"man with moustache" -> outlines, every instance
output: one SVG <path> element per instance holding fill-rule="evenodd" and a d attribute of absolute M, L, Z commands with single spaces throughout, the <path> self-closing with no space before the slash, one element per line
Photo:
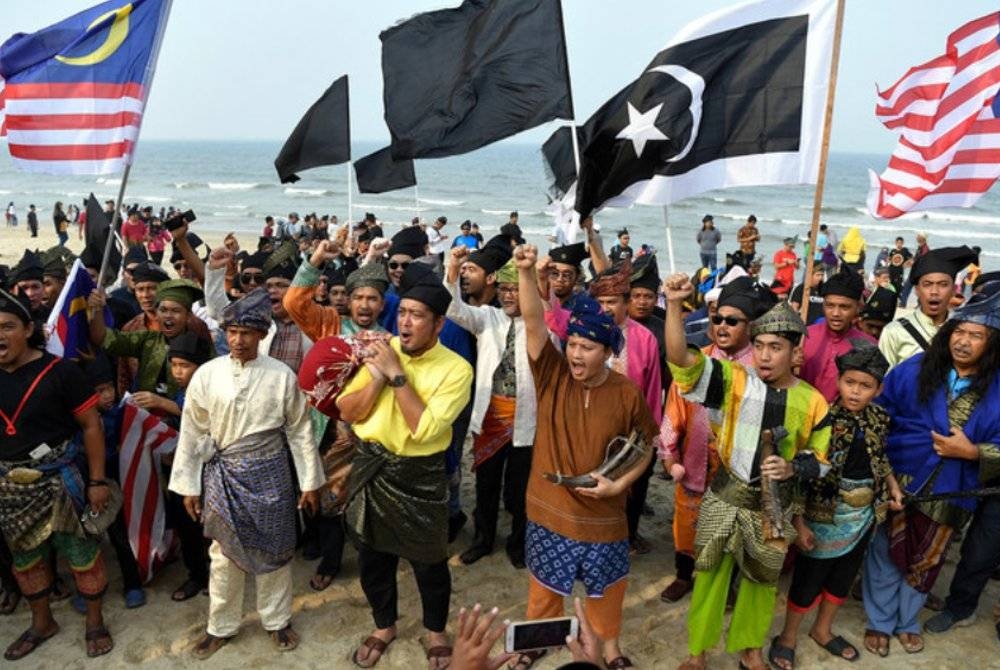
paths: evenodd
<path fill-rule="evenodd" d="M 418 226 L 409 226 L 394 235 L 391 239 L 391 244 L 386 254 L 388 259 L 387 264 L 388 275 L 392 286 L 391 292 L 396 293 L 403 274 L 413 261 L 426 255 L 428 242 L 426 233 Z"/>
<path fill-rule="evenodd" d="M 985 294 L 956 310 L 940 327 L 927 350 L 900 362 L 887 376 L 878 402 L 890 416 L 889 434 L 885 450 L 900 486 L 911 495 L 962 493 L 996 482 L 1000 461 L 1000 335 L 996 321 L 998 297 Z M 869 547 L 863 574 L 864 605 L 868 620 L 865 644 L 884 657 L 888 652 L 890 636 L 895 635 L 906 652 L 915 654 L 925 647 L 917 617 L 941 571 L 954 536 L 972 517 L 978 502 L 976 498 L 944 496 L 934 501 L 910 501 L 905 514 L 897 515 L 878 528 Z M 966 619 L 976 610 L 967 593 L 951 600 L 945 617 L 928 620 L 928 629 L 945 630 L 955 621 Z M 938 298 L 943 294 L 924 282 L 937 280 L 920 265 L 937 250 L 922 257 L 913 267 L 918 274 L 916 290 Z M 965 586 L 975 588 L 995 566 L 990 565 L 984 577 L 980 563 Z M 965 541 L 977 542 L 981 537 L 981 527 Z M 988 550 L 989 543 L 969 550 Z"/>
<path fill-rule="evenodd" d="M 472 381 L 472 367 L 438 341 L 452 296 L 428 266 L 416 262 L 408 266 L 399 281 L 398 335 L 387 344 L 374 343 L 365 364 L 345 387 L 337 401 L 343 421 L 349 422 L 360 441 L 348 482 L 347 527 L 358 548 L 361 584 L 372 611 L 376 629 L 353 654 L 356 665 L 374 667 L 396 636 L 398 620 L 396 574 L 400 557 L 410 561 L 423 604 L 423 624 L 427 632 L 427 656 L 432 668 L 447 668 L 452 653 L 446 633 L 451 584 L 448 562 L 448 479 L 444 457 L 452 437 L 452 425 L 469 401 Z"/>
<path fill-rule="evenodd" d="M 727 638 L 727 652 L 738 652 L 741 667 L 766 668 L 761 651 L 769 629 L 775 604 L 777 583 L 786 551 L 763 541 L 760 476 L 780 482 L 784 537 L 794 541 L 795 531 L 790 520 L 793 477 L 801 482 L 821 475 L 830 436 L 828 405 L 819 392 L 792 374 L 792 358 L 806 330 L 800 318 L 784 303 L 779 303 L 750 324 L 755 357 L 753 369 L 725 360 L 715 360 L 688 348 L 683 327 L 681 305 L 694 291 L 688 276 L 679 274 L 669 277 L 664 287 L 668 303 L 666 333 L 668 357 L 674 380 L 685 399 L 700 403 L 708 410 L 721 464 L 702 500 L 695 542 L 697 555 L 693 597 L 688 617 L 688 645 L 690 656 L 680 667 L 686 670 L 705 668 L 705 652 L 715 646 L 720 638 L 730 578 L 736 564 L 740 569 L 740 586 Z M 761 459 L 760 432 L 781 426 L 788 435 L 774 444 L 774 454 Z"/>
<path fill-rule="evenodd" d="M 850 352 L 857 342 L 864 341 L 874 345 L 877 341 L 854 325 L 859 315 L 864 287 L 864 282 L 856 271 L 844 264 L 839 272 L 826 281 L 823 287 L 823 298 L 824 322 L 809 326 L 803 348 L 804 361 L 798 376 L 821 392 L 829 404 L 837 398 L 839 373 L 836 363 L 836 357 Z"/>
<path fill-rule="evenodd" d="M 519 273 L 519 302 L 525 325 L 527 352 L 537 391 L 538 424 L 527 494 L 527 533 L 525 562 L 530 572 L 527 619 L 562 616 L 565 598 L 581 580 L 586 588 L 586 613 L 598 638 L 602 641 L 601 653 L 608 668 L 625 668 L 633 665 L 619 647 L 623 604 L 629 569 L 629 530 L 625 507 L 628 491 L 649 465 L 658 430 L 641 392 L 631 381 L 608 366 L 610 357 L 621 353 L 625 338 L 611 316 L 586 294 L 577 297 L 568 321 L 565 359 L 551 340 L 545 321 L 543 303 L 537 290 L 537 250 L 532 245 L 521 245 L 513 254 Z M 648 453 L 613 480 L 597 473 L 612 439 L 633 435 Z M 592 476 L 594 487 L 559 485 L 549 478 L 556 473 L 572 476 Z M 519 655 L 515 667 L 521 670 L 531 667 L 545 652 L 525 652 Z M 621 292 L 629 290 L 626 279 Z"/>
<path fill-rule="evenodd" d="M 213 540 L 210 550 L 209 611 L 206 633 L 194 647 L 194 656 L 205 660 L 237 635 L 241 623 L 246 575 L 253 575 L 261 623 L 280 652 L 297 648 L 300 636 L 292 629 L 292 575 L 290 562 L 294 554 L 296 505 L 310 515 L 316 512 L 319 488 L 323 485 L 322 468 L 313 436 L 306 399 L 288 365 L 259 352 L 274 312 L 271 295 L 259 288 L 226 307 L 220 318 L 231 353 L 200 366 L 187 386 L 179 440 L 168 488 L 184 497 L 184 506 L 191 518 L 204 524 L 205 535 Z M 296 498 L 292 461 L 302 495 Z"/>
<path fill-rule="evenodd" d="M 564 308 L 571 309 L 571 301 L 575 294 L 576 288 L 581 276 L 580 264 L 589 256 L 585 244 L 581 242 L 555 248 L 550 251 L 547 259 L 542 259 L 545 275 L 539 277 L 540 285 L 544 290 L 545 295 L 549 295 L 549 288 L 553 295 Z"/>
<path fill-rule="evenodd" d="M 462 298 L 458 280 L 462 268 L 470 264 L 468 250 L 462 247 L 452 248 L 445 282 L 453 297 L 446 316 L 477 337 L 476 382 L 470 428 L 473 434 L 474 471 L 476 476 L 475 533 L 473 544 L 459 557 L 463 564 L 471 564 L 492 552 L 502 491 L 506 510 L 512 516 L 511 531 L 506 543 L 506 555 L 515 568 L 524 568 L 525 518 L 525 495 L 530 467 L 536 417 L 535 388 L 527 358 L 524 323 L 520 317 L 517 270 L 509 259 L 495 274 L 500 306 L 467 304 Z"/>
<path fill-rule="evenodd" d="M 893 367 L 914 355 L 926 350 L 935 335 L 948 318 L 950 303 L 955 294 L 955 277 L 958 272 L 977 260 L 976 254 L 967 246 L 938 248 L 918 256 L 911 269 L 909 279 L 916 292 L 918 306 L 915 311 L 886 325 L 879 339 L 879 348 Z"/>
<path fill-rule="evenodd" d="M 509 237 L 501 234 L 490 239 L 482 249 L 472 250 L 464 256 L 465 260 L 461 266 L 460 283 L 463 298 L 471 305 L 476 307 L 487 305 L 495 307 L 499 305 L 496 273 L 511 257 L 512 249 Z"/>

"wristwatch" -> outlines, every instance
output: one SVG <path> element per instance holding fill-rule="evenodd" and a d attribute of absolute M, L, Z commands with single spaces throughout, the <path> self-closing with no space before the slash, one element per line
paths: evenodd
<path fill-rule="evenodd" d="M 403 386 L 407 383 L 407 377 L 403 374 L 394 376 L 387 381 L 387 385 L 394 388 L 399 388 Z"/>

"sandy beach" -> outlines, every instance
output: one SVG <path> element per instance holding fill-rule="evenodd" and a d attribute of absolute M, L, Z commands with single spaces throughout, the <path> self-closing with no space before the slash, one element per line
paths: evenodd
<path fill-rule="evenodd" d="M 121 668 L 139 665 L 150 668 L 202 667 L 251 669 L 281 665 L 288 668 L 350 668 L 350 653 L 372 629 L 370 614 L 358 581 L 356 553 L 348 546 L 341 574 L 325 592 L 314 593 L 307 584 L 314 564 L 295 559 L 294 625 L 303 637 L 299 649 L 286 655 L 277 651 L 260 627 L 255 614 L 248 614 L 239 637 L 203 665 L 190 656 L 190 649 L 205 627 L 208 597 L 198 596 L 182 604 L 170 601 L 171 591 L 185 578 L 180 563 L 170 565 L 147 587 L 148 603 L 142 609 L 126 610 L 123 605 L 120 580 L 112 551 L 105 553 L 112 581 L 105 607 L 106 621 L 117 643 L 113 653 L 98 660 L 86 660 L 82 620 L 65 601 L 52 606 L 63 631 L 19 664 L 17 668 Z M 671 526 L 673 484 L 654 476 L 648 500 L 656 515 L 642 519 L 642 533 L 654 545 L 652 553 L 634 558 L 625 605 L 622 647 L 640 668 L 674 668 L 686 655 L 686 614 L 689 598 L 671 606 L 660 601 L 659 594 L 674 576 Z M 1000 596 L 1000 583 L 992 581 L 981 599 L 978 622 L 943 635 L 927 635 L 925 652 L 908 656 L 894 640 L 889 658 L 880 659 L 863 651 L 857 668 L 977 668 L 1000 667 L 991 611 Z M 528 573 L 512 569 L 500 547 L 509 521 L 503 517 L 496 552 L 473 566 L 462 566 L 453 560 L 452 620 L 461 606 L 477 603 L 501 608 L 501 616 L 513 620 L 524 618 Z M 408 567 L 401 569 L 399 637 L 377 667 L 384 668 L 426 668 L 420 641 L 419 599 Z M 15 229 L 0 229 L 0 264 L 15 265 L 26 246 L 47 248 L 56 242 L 50 221 L 43 221 L 39 239 L 31 240 L 23 224 Z M 831 657 L 810 640 L 804 625 L 798 648 L 798 668 L 847 668 L 846 662 Z M 865 621 L 861 603 L 850 599 L 841 612 L 835 630 L 861 649 Z M 0 619 L 0 641 L 4 646 L 29 624 L 28 608 L 23 602 L 14 615 Z M 958 556 L 955 548 L 934 592 L 944 597 Z M 734 667 L 737 659 L 724 653 L 722 644 L 709 657 L 709 667 Z M 463 507 L 469 515 L 474 502 L 473 476 L 466 474 L 463 489 Z M 782 581 L 772 635 L 782 623 L 788 576 Z M 554 668 L 569 660 L 568 653 L 562 652 L 545 657 L 536 668 Z M 471 521 L 450 549 L 457 556 L 472 540 Z M 78 253 L 82 245 L 73 229 L 69 247 Z M 221 242 L 221 236 L 203 236 L 211 247 Z M 247 588 L 246 610 L 252 610 L 253 592 Z M 246 245 L 256 239 L 245 234 Z"/>

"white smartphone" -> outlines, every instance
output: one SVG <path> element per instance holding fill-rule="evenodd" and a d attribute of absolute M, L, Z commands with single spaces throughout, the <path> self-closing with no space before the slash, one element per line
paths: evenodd
<path fill-rule="evenodd" d="M 579 625 L 577 617 L 561 617 L 556 618 L 517 622 L 510 624 L 506 631 L 506 638 L 505 651 L 509 653 L 565 646 L 567 637 L 578 637 Z"/>

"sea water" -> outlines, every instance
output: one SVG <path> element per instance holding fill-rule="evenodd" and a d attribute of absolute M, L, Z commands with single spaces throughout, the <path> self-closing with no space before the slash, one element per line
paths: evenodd
<path fill-rule="evenodd" d="M 285 218 L 290 212 L 332 214 L 345 221 L 348 204 L 346 165 L 316 168 L 302 173 L 297 184 L 280 185 L 273 166 L 281 141 L 225 142 L 141 140 L 126 192 L 125 203 L 195 210 L 198 218 L 191 229 L 213 233 L 235 232 L 247 247 L 261 231 L 265 214 Z M 506 222 L 510 211 L 517 210 L 527 239 L 547 249 L 553 220 L 546 213 L 548 188 L 539 147 L 505 141 L 459 157 L 416 161 L 417 187 L 374 196 L 353 191 L 353 219 L 360 220 L 366 212 L 373 212 L 390 235 L 416 216 L 427 223 L 444 214 L 450 221 L 444 232 L 455 236 L 463 219 L 476 221 L 487 238 Z M 669 220 L 677 270 L 695 270 L 699 259 L 695 237 L 704 214 L 712 214 L 723 238 L 718 255 L 737 250 L 736 231 L 750 214 L 756 214 L 762 238 L 757 251 L 764 256 L 764 276 L 771 276 L 770 258 L 785 237 L 808 235 L 814 192 L 811 185 L 736 188 L 706 193 L 663 208 L 650 206 L 603 210 L 596 215 L 607 248 L 614 243 L 617 230 L 628 227 L 633 248 L 646 243 L 656 248 L 662 273 L 668 270 L 665 218 Z M 974 208 L 910 214 L 892 221 L 874 219 L 867 213 L 868 169 L 882 170 L 887 156 L 833 153 L 830 158 L 821 219 L 841 238 L 851 226 L 858 226 L 867 242 L 869 270 L 881 246 L 891 246 L 895 237 L 901 234 L 912 251 L 916 232 L 927 233 L 931 247 L 965 244 L 982 247 L 984 268 L 1000 267 L 1000 194 L 988 193 Z M 80 205 L 92 191 L 100 201 L 117 197 L 121 176 L 51 176 L 17 172 L 8 160 L 0 158 L 0 205 L 14 202 L 23 226 L 28 204 L 36 204 L 41 226 L 51 225 L 51 209 L 55 200 Z M 381 147 L 376 143 L 355 142 L 353 153 L 358 158 Z"/>

